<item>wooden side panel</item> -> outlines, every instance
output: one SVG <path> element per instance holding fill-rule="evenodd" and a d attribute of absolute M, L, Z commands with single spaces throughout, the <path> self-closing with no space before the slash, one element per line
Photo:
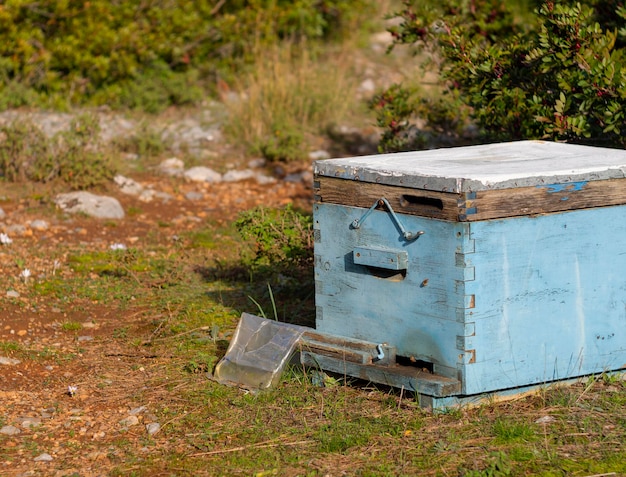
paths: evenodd
<path fill-rule="evenodd" d="M 475 197 L 466 201 L 465 212 L 461 214 L 460 220 L 474 221 L 497 218 L 540 214 L 554 212 L 575 210 L 626 204 L 626 180 L 620 179 L 600 181 L 587 181 L 551 184 L 525 188 L 484 191 L 475 192 Z"/>
<path fill-rule="evenodd" d="M 327 177 L 316 177 L 316 196 L 318 202 L 369 208 L 382 197 L 386 198 L 396 213 L 434 218 L 451 221 L 472 222 L 509 217 L 514 217 L 583 209 L 626 204 L 626 179 L 569 182 L 517 188 L 458 193 L 452 193 L 415 189 Z"/>
<path fill-rule="evenodd" d="M 412 216 L 401 216 L 408 230 L 423 230 L 424 234 L 414 241 L 406 241 L 388 212 L 374 210 L 357 230 L 351 227 L 352 222 L 364 213 L 364 209 L 328 204 L 315 204 L 314 209 L 314 226 L 316 230 L 315 257 L 316 303 L 317 311 L 316 328 L 323 333 L 396 346 L 398 355 L 434 363 L 435 373 L 456 379 L 459 359 L 458 336 L 463 336 L 468 332 L 463 322 L 465 310 L 472 305 L 472 300 L 464 294 L 464 283 L 469 273 L 465 264 L 458 261 L 467 236 L 468 224 L 441 221 Z M 407 254 L 407 269 L 397 271 L 354 263 L 354 249 L 362 247 Z"/>
<path fill-rule="evenodd" d="M 334 178 L 318 176 L 315 181 L 316 187 L 315 193 L 317 202 L 352 206 L 368 209 L 377 201 L 383 197 L 387 198 L 395 213 L 435 218 L 454 221 L 458 220 L 459 212 L 459 199 L 464 196 L 459 194 L 415 189 Z"/>
<path fill-rule="evenodd" d="M 463 368 L 464 393 L 468 394 L 564 379 L 626 367 L 626 206 L 589 209 L 558 214 L 471 223 L 471 235 L 476 247 L 472 259 L 476 280 L 466 283 L 466 292 L 475 295 L 475 306 L 472 311 L 475 324 L 475 336 L 470 339 L 475 353 L 474 362 Z"/>

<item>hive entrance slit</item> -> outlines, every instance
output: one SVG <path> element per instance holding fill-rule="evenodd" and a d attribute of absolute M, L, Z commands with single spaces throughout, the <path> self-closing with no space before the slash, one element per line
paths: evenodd
<path fill-rule="evenodd" d="M 403 194 L 400 199 L 400 203 L 402 207 L 409 208 L 432 208 L 440 210 L 444 209 L 443 202 L 441 199 L 417 195 L 407 194 Z"/>
<path fill-rule="evenodd" d="M 430 374 L 434 374 L 434 364 L 430 362 L 422 360 L 416 359 L 414 357 L 396 356 L 396 364 L 403 366 L 407 366 L 419 369 Z"/>
<path fill-rule="evenodd" d="M 380 267 L 368 266 L 363 266 L 369 273 L 371 275 L 377 278 L 386 280 L 391 281 L 401 281 L 405 279 L 407 271 L 406 269 L 398 270 L 393 270 Z"/>

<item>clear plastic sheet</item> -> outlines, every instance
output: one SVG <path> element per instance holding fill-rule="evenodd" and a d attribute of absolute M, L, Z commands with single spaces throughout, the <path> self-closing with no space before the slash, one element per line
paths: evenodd
<path fill-rule="evenodd" d="M 276 385 L 279 381 L 286 364 L 290 359 L 302 335 L 309 328 L 279 322 L 259 317 L 251 314 L 243 313 L 237 328 L 225 355 L 216 367 L 212 378 L 223 384 L 242 387 L 253 391 L 267 389 Z"/>

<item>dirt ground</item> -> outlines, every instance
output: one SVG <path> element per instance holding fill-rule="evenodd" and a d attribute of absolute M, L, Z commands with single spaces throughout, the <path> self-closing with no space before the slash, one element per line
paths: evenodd
<path fill-rule="evenodd" d="M 110 222 L 82 216 L 63 217 L 47 199 L 39 198 L 36 190 L 6 190 L 0 205 L 5 212 L 4 227 L 44 219 L 51 225 L 43 231 L 27 227 L 22 235 L 11 234 L 13 244 L 0 248 L 0 267 L 6 288 L 0 291 L 0 349 L 0 357 L 19 360 L 0 365 L 0 425 L 4 431 L 0 437 L 0 475 L 74 475 L 87 476 L 108 475 L 112 459 L 120 451 L 119 430 L 127 418 L 131 418 L 129 434 L 136 438 L 147 433 L 144 425 L 157 420 L 150 412 L 159 400 L 160 389 L 150 383 L 167 356 L 124 348 L 123 341 L 107 339 L 122 325 L 131 328 L 138 326 L 141 314 L 131 307 L 125 312 L 109 308 L 106 303 L 83 301 L 61 309 L 48 303 L 45 294 L 30 298 L 20 292 L 21 281 L 7 279 L 19 273 L 18 265 L 28 266 L 36 280 L 37 273 L 62 273 L 65 255 L 69 249 L 88 244 L 90 249 L 106 249 L 116 242 L 139 247 L 146 236 L 159 230 L 158 222 L 173 224 L 158 237 L 167 245 L 176 234 L 204 226 L 207 220 L 216 223 L 232 220 L 238 212 L 258 205 L 277 206 L 292 202 L 303 209 L 311 209 L 312 189 L 308 184 L 279 182 L 262 186 L 253 181 L 200 185 L 166 177 L 145 176 L 133 178 L 143 184 L 154 184 L 175 198 L 164 205 L 160 200 L 145 203 L 111 188 L 105 195 L 116 196 L 128 214 L 112 226 Z M 29 350 L 34 356 L 12 353 L 11 342 Z M 82 328 L 72 333 L 62 327 L 62 323 L 82 323 Z M 139 383 L 151 402 L 137 400 L 135 396 Z M 191 191 L 200 192 L 202 199 L 189 200 L 184 195 Z M 54 353 L 54 361 L 43 359 L 37 353 Z M 21 295 L 6 295 L 9 289 Z"/>

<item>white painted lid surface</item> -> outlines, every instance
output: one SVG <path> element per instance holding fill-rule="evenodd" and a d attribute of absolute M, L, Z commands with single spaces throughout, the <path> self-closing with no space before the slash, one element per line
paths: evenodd
<path fill-rule="evenodd" d="M 484 190 L 539 186 L 543 185 L 626 178 L 626 150 L 595 147 L 543 141 L 520 141 L 513 142 L 386 154 L 315 161 L 315 174 L 325 176 L 419 189 L 452 192 L 458 193 Z"/>

